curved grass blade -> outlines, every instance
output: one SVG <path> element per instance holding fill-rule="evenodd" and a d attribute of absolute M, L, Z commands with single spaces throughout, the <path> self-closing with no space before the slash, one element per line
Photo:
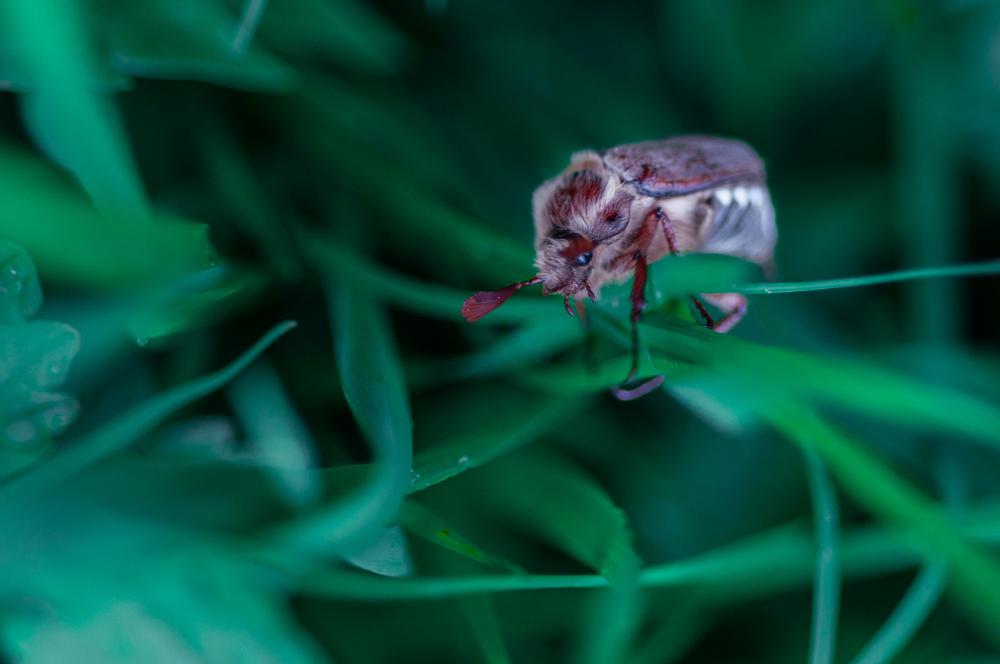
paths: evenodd
<path fill-rule="evenodd" d="M 353 287 L 357 280 L 346 282 L 331 282 L 327 284 L 336 359 L 344 395 L 361 431 L 375 450 L 376 463 L 368 482 L 344 499 L 318 509 L 263 535 L 261 554 L 286 553 L 325 556 L 337 555 L 365 545 L 380 534 L 396 517 L 410 484 L 410 471 L 412 459 L 412 419 L 399 359 L 388 323 L 380 306 L 365 293 Z"/>
<path fill-rule="evenodd" d="M 32 2 L 6 0 L 0 4 L 0 13 L 19 60 L 30 64 L 32 92 L 22 98 L 26 124 L 36 140 L 51 157 L 76 176 L 98 208 L 104 211 L 128 212 L 140 219 L 148 212 L 148 203 L 123 129 L 112 103 L 94 90 L 94 82 L 97 78 L 97 61 L 89 50 L 90 35 L 86 34 L 86 27 L 92 25 L 88 15 L 89 5 L 65 0 L 36 0 Z"/>
<path fill-rule="evenodd" d="M 387 301 L 407 311 L 458 322 L 462 320 L 460 313 L 462 304 L 470 293 L 446 287 L 421 282 L 383 268 L 363 257 L 340 246 L 326 235 L 309 235 L 302 244 L 316 268 L 336 278 L 352 280 L 371 294 Z M 484 325 L 507 324 L 520 321 L 533 316 L 550 316 L 562 311 L 562 304 L 554 301 L 522 296 L 513 299 L 477 323 Z"/>
<path fill-rule="evenodd" d="M 535 440 L 553 427 L 582 410 L 587 401 L 577 396 L 559 397 L 540 397 L 532 395 L 527 407 L 514 412 L 497 411 L 493 402 L 471 403 L 481 411 L 464 412 L 461 417 L 475 426 L 474 430 L 458 422 L 450 435 L 436 434 L 446 441 L 418 454 L 414 460 L 413 469 L 410 479 L 410 492 L 420 491 L 469 470 L 483 465 Z"/>
<path fill-rule="evenodd" d="M 244 53 L 253 37 L 267 7 L 267 0 L 246 0 L 244 11 L 239 23 L 237 31 L 233 39 L 232 46 L 233 52 L 240 55 Z"/>
<path fill-rule="evenodd" d="M 464 597 L 459 600 L 461 610 L 482 652 L 484 660 L 489 664 L 510 664 L 511 660 L 506 648 L 491 598 L 487 596 Z"/>
<path fill-rule="evenodd" d="M 839 547 L 839 512 L 834 488 L 821 460 L 809 449 L 804 454 L 807 466 L 811 499 L 815 516 L 816 548 L 816 564 L 814 582 L 812 629 L 809 662 L 813 664 L 829 664 L 833 661 L 836 642 L 840 592 Z"/>
<path fill-rule="evenodd" d="M 627 583 L 638 567 L 638 558 L 631 545 L 631 533 L 626 516 L 595 480 L 564 458 L 536 451 L 525 452 L 505 458 L 476 472 L 474 493 L 469 496 L 480 502 L 497 518 L 530 532 L 598 572 L 613 583 Z"/>
<path fill-rule="evenodd" d="M 925 565 L 921 570 L 901 601 L 873 638 L 853 660 L 851 664 L 880 664 L 892 661 L 912 639 L 938 602 L 944 591 L 947 583 L 948 569 L 945 563 L 939 561 Z"/>
<path fill-rule="evenodd" d="M 986 552 L 965 538 L 943 511 L 911 485 L 869 454 L 864 448 L 827 424 L 806 406 L 787 402 L 775 405 L 765 415 L 775 428 L 804 449 L 815 451 L 837 476 L 842 487 L 860 503 L 884 520 L 903 528 L 916 538 L 926 555 L 943 557 L 953 569 L 953 590 L 957 602 L 988 641 L 1000 646 L 1000 596 L 982 589 L 1000 587 L 1000 565 Z"/>
<path fill-rule="evenodd" d="M 732 283 L 726 291 L 757 295 L 761 295 L 818 291 L 823 290 L 860 287 L 925 279 L 996 275 L 1000 274 L 1000 261 L 987 261 L 976 263 L 950 266 L 904 270 L 874 275 L 802 282 L 748 283 Z"/>
<path fill-rule="evenodd" d="M 28 496 L 43 492 L 108 456 L 121 451 L 140 438 L 177 410 L 215 391 L 233 379 L 278 339 L 297 325 L 294 321 L 286 321 L 275 326 L 238 358 L 221 369 L 168 390 L 125 413 L 98 430 L 75 442 L 67 443 L 63 451 L 0 486 L 0 499 L 8 500 L 16 496 Z"/>
<path fill-rule="evenodd" d="M 644 568 L 639 575 L 639 585 L 644 588 L 652 588 L 700 585 L 721 592 L 756 596 L 766 592 L 782 591 L 811 581 L 814 567 L 811 557 L 814 547 L 813 537 L 800 529 L 781 528 L 755 535 L 690 558 Z M 533 590 L 606 588 L 611 584 L 601 575 L 532 575 L 520 574 L 444 577 L 420 577 L 404 579 L 381 579 L 342 570 L 315 569 L 307 572 L 288 570 L 297 581 L 297 588 L 304 594 L 369 602 L 435 599 L 481 593 L 529 591 Z M 865 577 L 913 568 L 922 560 L 911 544 L 892 531 L 876 530 L 846 534 L 842 541 L 842 572 L 849 577 Z"/>
<path fill-rule="evenodd" d="M 457 532 L 435 513 L 422 504 L 410 499 L 405 502 L 400 512 L 400 523 L 406 530 L 419 537 L 453 552 L 488 566 L 514 573 L 521 573 L 525 571 L 515 564 L 485 551 Z"/>
<path fill-rule="evenodd" d="M 757 402 L 788 396 L 803 398 L 894 421 L 906 426 L 959 434 L 992 447 L 1000 447 L 1000 409 L 971 395 L 926 383 L 843 358 L 829 359 L 791 350 L 752 343 L 675 320 L 661 318 L 656 320 L 657 326 L 643 325 L 640 332 L 651 348 L 670 357 L 705 366 L 732 377 L 733 394 L 739 392 L 746 399 Z"/>

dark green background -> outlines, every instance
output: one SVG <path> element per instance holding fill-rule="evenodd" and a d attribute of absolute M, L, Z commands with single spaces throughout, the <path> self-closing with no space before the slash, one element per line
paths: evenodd
<path fill-rule="evenodd" d="M 31 0 L 3 0 L 0 8 L 0 311 L 0 645 L 10 661 L 275 662 L 715 662 L 852 661 L 884 623 L 904 662 L 989 662 L 1000 646 L 998 293 L 996 276 L 921 280 L 849 289 L 752 296 L 748 318 L 727 338 L 697 327 L 683 295 L 761 280 L 747 265 L 695 257 L 654 264 L 642 370 L 667 375 L 665 388 L 632 404 L 607 395 L 628 366 L 624 288 L 605 292 L 588 339 L 555 299 L 523 294 L 472 328 L 457 313 L 464 295 L 531 275 L 531 192 L 579 150 L 695 132 L 739 137 L 765 158 L 779 226 L 778 281 L 809 281 L 994 259 L 1000 245 L 1000 5 L 985 0 L 801 2 L 364 2 L 360 0 Z M 289 318 L 299 324 L 247 369 L 264 345 L 218 374 L 272 327 Z"/>

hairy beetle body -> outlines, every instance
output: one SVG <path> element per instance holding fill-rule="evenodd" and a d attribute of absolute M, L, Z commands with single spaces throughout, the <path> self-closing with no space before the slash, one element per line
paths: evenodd
<path fill-rule="evenodd" d="M 645 304 L 644 290 L 649 264 L 669 254 L 699 251 L 737 256 L 770 268 L 777 234 L 763 163 L 750 147 L 739 141 L 707 136 L 685 136 L 620 146 L 602 152 L 586 151 L 575 153 L 563 173 L 539 186 L 533 197 L 537 277 L 494 291 L 478 292 L 466 300 L 461 313 L 470 322 L 480 319 L 524 286 L 541 283 L 545 294 L 562 293 L 569 313 L 572 298 L 582 307 L 582 297 L 596 298 L 604 284 L 633 277 L 632 302 L 633 361 L 627 384 L 638 369 L 638 321 Z M 705 299 L 723 311 L 723 317 L 716 323 L 698 299 L 691 298 L 709 326 L 721 332 L 729 331 L 742 317 L 748 307 L 744 297 L 736 293 L 702 294 Z M 651 381 L 640 389 L 620 389 L 617 393 L 620 398 L 633 398 L 648 391 Z"/>

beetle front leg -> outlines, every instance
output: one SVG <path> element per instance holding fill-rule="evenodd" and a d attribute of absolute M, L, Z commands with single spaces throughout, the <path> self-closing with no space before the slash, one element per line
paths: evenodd
<path fill-rule="evenodd" d="M 747 312 L 748 304 L 746 297 L 738 293 L 714 293 L 712 294 L 701 294 L 706 300 L 723 312 L 723 317 L 710 327 L 719 333 L 726 333 L 735 327 Z"/>

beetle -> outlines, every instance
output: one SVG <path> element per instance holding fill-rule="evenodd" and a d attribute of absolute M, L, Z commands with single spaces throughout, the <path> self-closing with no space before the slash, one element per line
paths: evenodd
<path fill-rule="evenodd" d="M 690 135 L 618 146 L 602 151 L 586 150 L 573 154 L 565 171 L 540 185 L 533 195 L 537 276 L 496 290 L 476 292 L 464 302 L 460 313 L 470 323 L 482 318 L 526 285 L 542 284 L 543 294 L 562 293 L 567 311 L 572 315 L 571 298 L 582 311 L 584 295 L 595 301 L 603 285 L 633 277 L 631 296 L 632 367 L 626 379 L 613 393 L 622 400 L 639 397 L 662 383 L 662 375 L 637 386 L 631 384 L 638 370 L 638 323 L 646 304 L 645 289 L 649 265 L 666 255 L 693 252 L 718 253 L 746 259 L 769 269 L 772 264 L 777 232 L 763 161 L 749 145 L 737 140 L 701 135 Z M 732 329 L 747 312 L 747 298 L 734 292 L 701 295 L 723 313 L 719 320 L 714 320 L 696 296 L 691 299 L 710 329 L 725 333 Z"/>

